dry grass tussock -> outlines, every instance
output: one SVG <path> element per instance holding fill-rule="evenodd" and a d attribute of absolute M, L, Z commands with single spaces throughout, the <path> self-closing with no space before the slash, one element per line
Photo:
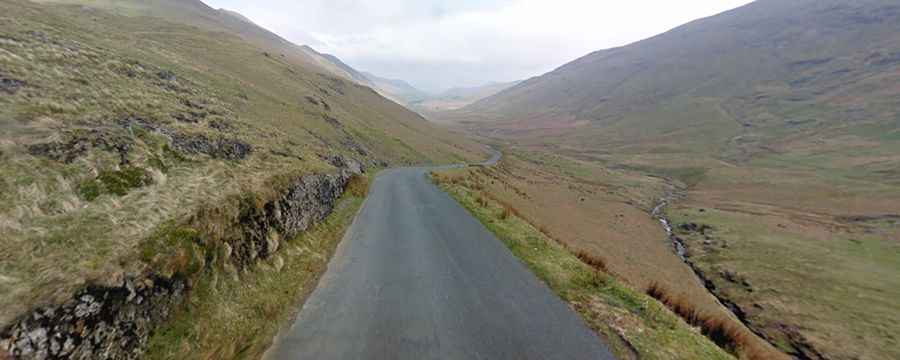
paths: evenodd
<path fill-rule="evenodd" d="M 368 178 L 354 173 L 348 181 L 346 187 L 346 191 L 353 195 L 355 197 L 364 198 L 367 196 L 369 187 L 369 182 Z"/>
<path fill-rule="evenodd" d="M 744 328 L 736 323 L 736 320 L 720 315 L 712 315 L 701 311 L 692 303 L 684 297 L 676 295 L 669 290 L 657 283 L 651 283 L 646 290 L 646 294 L 658 300 L 689 324 L 698 327 L 703 335 L 727 351 L 743 359 L 759 360 L 772 359 L 773 353 L 754 341 L 754 335 Z"/>
<path fill-rule="evenodd" d="M 477 198 L 476 201 L 479 206 L 484 207 L 488 207 L 490 204 L 490 200 L 484 194 L 480 194 Z"/>
<path fill-rule="evenodd" d="M 605 273 L 609 273 L 606 263 L 606 261 L 602 258 L 583 250 L 580 250 L 575 252 L 576 257 L 586 264 L 597 270 Z"/>
<path fill-rule="evenodd" d="M 514 208 L 508 205 L 504 204 L 500 213 L 499 214 L 499 218 L 502 220 L 506 220 L 510 218 L 512 216 L 520 217 L 518 211 Z"/>

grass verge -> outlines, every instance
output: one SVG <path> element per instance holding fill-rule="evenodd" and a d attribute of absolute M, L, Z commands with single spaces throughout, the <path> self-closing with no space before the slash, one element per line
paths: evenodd
<path fill-rule="evenodd" d="M 332 214 L 325 220 L 292 240 L 285 242 L 277 254 L 241 273 L 213 271 L 203 274 L 195 284 L 189 302 L 152 336 L 146 359 L 258 359 L 270 345 L 275 335 L 292 317 L 297 308 L 313 290 L 336 247 L 363 201 L 366 186 L 365 181 L 360 178 L 353 181 Z"/>
<path fill-rule="evenodd" d="M 587 324 L 603 338 L 617 357 L 623 359 L 729 359 L 734 358 L 675 315 L 662 304 L 639 292 L 627 287 L 594 266 L 585 263 L 574 254 L 519 216 L 507 206 L 490 199 L 487 195 L 476 189 L 471 177 L 454 176 L 457 181 L 446 181 L 445 173 L 433 173 L 432 179 L 467 209 L 491 231 L 544 282 L 558 295 L 580 314 Z M 469 169 L 448 171 L 447 173 L 469 172 Z"/>

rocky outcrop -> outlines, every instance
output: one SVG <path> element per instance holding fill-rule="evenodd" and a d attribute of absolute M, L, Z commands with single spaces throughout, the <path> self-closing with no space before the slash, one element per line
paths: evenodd
<path fill-rule="evenodd" d="M 234 139 L 211 139 L 203 135 L 194 135 L 176 134 L 172 136 L 172 143 L 173 147 L 183 152 L 195 154 L 205 154 L 217 159 L 234 160 L 244 160 L 252 151 L 252 146 L 242 141 Z"/>
<path fill-rule="evenodd" d="M 108 152 L 117 154 L 120 159 L 120 165 L 128 164 L 128 155 L 132 148 L 134 142 L 124 134 L 114 132 L 107 129 L 80 129 L 63 134 L 64 140 L 45 143 L 34 144 L 27 146 L 28 152 L 32 155 L 66 163 L 71 163 L 88 152 L 92 148 L 98 148 Z"/>
<path fill-rule="evenodd" d="M 133 359 L 141 356 L 154 329 L 162 323 L 190 297 L 191 277 L 181 272 L 165 277 L 149 269 L 144 275 L 129 276 L 116 285 L 90 285 L 77 292 L 66 303 L 37 307 L 0 330 L 0 359 Z M 237 268 L 253 266 L 258 259 L 266 259 L 278 251 L 281 239 L 292 238 L 328 216 L 343 193 L 351 177 L 364 171 L 358 161 L 339 156 L 341 167 L 336 173 L 303 176 L 290 182 L 280 194 L 260 207 L 248 204 L 243 205 L 236 224 L 231 224 L 232 233 L 222 239 L 232 253 L 227 261 Z M 214 262 L 205 262 L 205 272 L 222 271 Z"/>
<path fill-rule="evenodd" d="M 281 239 L 289 239 L 308 229 L 311 225 L 322 220 L 330 214 L 338 198 L 342 195 L 348 181 L 352 175 L 361 173 L 362 168 L 358 161 L 343 159 L 346 164 L 340 172 L 331 174 L 305 176 L 292 182 L 281 198 L 265 203 L 261 208 L 245 209 L 239 219 L 241 231 L 237 237 L 227 240 L 232 250 L 231 262 L 239 268 L 252 264 L 258 259 L 266 259 L 279 249 Z"/>
<path fill-rule="evenodd" d="M 0 76 L 0 91 L 4 92 L 4 93 L 12 95 L 16 94 L 19 90 L 21 88 L 25 85 L 25 82 L 21 80 Z"/>
<path fill-rule="evenodd" d="M 150 275 L 141 279 L 131 278 L 124 280 L 120 286 L 110 287 L 90 286 L 80 291 L 71 299 L 64 304 L 37 308 L 1 333 L 0 350 L 6 351 L 12 359 L 131 359 L 139 357 L 155 325 L 164 320 L 176 305 L 181 303 L 185 295 L 186 285 L 185 280 L 180 278 L 167 279 Z"/>

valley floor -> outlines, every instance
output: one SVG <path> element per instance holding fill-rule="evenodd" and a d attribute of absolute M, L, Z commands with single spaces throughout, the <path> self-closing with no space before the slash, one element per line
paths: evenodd
<path fill-rule="evenodd" d="M 701 311 L 739 320 L 763 338 L 753 341 L 763 349 L 770 349 L 768 342 L 794 357 L 814 359 L 849 358 L 878 359 L 898 357 L 898 303 L 900 284 L 900 229 L 895 189 L 876 194 L 862 192 L 860 183 L 838 183 L 833 179 L 821 179 L 829 173 L 755 164 L 735 166 L 678 167 L 678 162 L 650 161 L 638 156 L 611 156 L 536 146 L 507 148 L 506 157 L 496 169 L 484 169 L 483 193 L 516 209 L 522 216 L 576 252 L 586 252 L 603 260 L 611 273 L 640 290 L 650 285 L 662 287 Z M 677 256 L 661 225 L 648 214 L 664 196 L 673 200 L 665 212 L 674 229 L 674 234 L 685 246 L 688 265 Z"/>

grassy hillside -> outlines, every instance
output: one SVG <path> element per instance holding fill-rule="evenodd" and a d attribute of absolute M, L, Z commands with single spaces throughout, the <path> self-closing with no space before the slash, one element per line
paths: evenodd
<path fill-rule="evenodd" d="M 307 173 L 335 171 L 334 155 L 345 155 L 375 167 L 390 164 L 449 162 L 481 157 L 479 147 L 430 125 L 419 116 L 326 68 L 301 48 L 236 17 L 209 8 L 198 1 L 127 1 L 79 0 L 36 3 L 16 0 L 0 2 L 0 170 L 4 175 L 0 187 L 0 325 L 33 306 L 60 301 L 86 283 L 116 282 L 126 273 L 142 269 L 137 247 L 138 243 L 166 221 L 188 216 L 196 209 L 236 194 L 272 191 L 281 182 Z"/>
<path fill-rule="evenodd" d="M 744 7 L 692 23 L 635 44 L 597 52 L 450 114 L 448 118 L 478 133 L 506 140 L 533 152 L 615 171 L 636 172 L 671 184 L 673 205 L 666 210 L 697 274 L 703 277 L 707 288 L 752 329 L 787 353 L 803 358 L 849 358 L 876 359 L 897 357 L 899 324 L 896 279 L 900 279 L 900 228 L 895 223 L 900 210 L 900 102 L 900 6 L 889 0 L 842 1 L 760 0 Z M 622 247 L 634 245 L 626 239 L 606 235 L 594 242 L 620 242 Z M 596 220 L 610 217 L 601 210 L 587 210 Z M 590 175 L 584 180 L 606 182 L 601 175 Z M 634 181 L 627 188 L 653 190 Z M 617 202 L 598 198 L 599 207 Z M 545 214 L 539 218 L 553 220 L 555 215 Z M 528 178 L 530 174 L 521 171 L 516 177 Z M 648 271 L 640 276 L 654 279 Z"/>

